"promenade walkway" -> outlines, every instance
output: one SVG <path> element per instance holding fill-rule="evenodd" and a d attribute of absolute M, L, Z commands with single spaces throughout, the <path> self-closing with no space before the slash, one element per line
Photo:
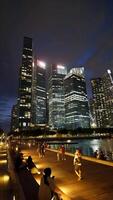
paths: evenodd
<path fill-rule="evenodd" d="M 112 200 L 113 198 L 113 167 L 94 162 L 83 160 L 83 180 L 79 181 L 77 181 L 77 177 L 74 172 L 73 163 L 73 157 L 71 156 L 66 156 L 66 160 L 62 161 L 63 160 L 57 161 L 57 158 L 56 153 L 48 150 L 46 152 L 46 156 L 43 158 L 39 158 L 36 149 L 32 150 L 28 149 L 30 150 L 23 150 L 24 155 L 25 157 L 29 155 L 31 155 L 36 165 L 42 170 L 46 167 L 51 167 L 52 169 L 52 173 L 55 177 L 56 182 L 57 186 L 62 192 L 63 196 L 63 200 Z M 34 175 L 35 179 L 39 182 L 40 178 L 40 175 Z"/>

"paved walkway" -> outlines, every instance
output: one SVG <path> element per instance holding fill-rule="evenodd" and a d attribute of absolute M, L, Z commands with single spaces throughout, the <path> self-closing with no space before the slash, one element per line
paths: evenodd
<path fill-rule="evenodd" d="M 46 152 L 46 154 L 45 158 L 39 158 L 36 149 L 32 150 L 28 149 L 30 150 L 23 150 L 24 155 L 26 156 L 31 155 L 36 165 L 42 170 L 46 167 L 51 167 L 52 169 L 52 174 L 55 175 L 55 178 L 57 186 L 62 192 L 63 196 L 63 200 L 70 200 L 68 199 L 75 200 L 112 200 L 113 198 L 113 167 L 104 165 L 102 164 L 91 162 L 92 161 L 83 160 L 83 180 L 79 181 L 77 181 L 77 177 L 74 172 L 73 165 L 73 157 L 69 156 L 66 156 L 66 160 L 62 161 L 57 161 L 56 157 L 56 153 L 49 151 Z M 35 179 L 39 182 L 40 178 L 40 175 L 35 175 Z"/>

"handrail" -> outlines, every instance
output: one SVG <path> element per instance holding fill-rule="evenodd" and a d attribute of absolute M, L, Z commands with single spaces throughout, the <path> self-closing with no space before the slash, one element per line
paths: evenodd
<path fill-rule="evenodd" d="M 113 167 L 113 162 L 108 161 L 95 158 L 87 156 L 82 156 L 82 159 L 89 161 L 94 162 L 105 165 Z M 65 152 L 65 156 L 66 155 L 73 157 L 74 157 L 74 154 L 73 153 Z M 55 152 L 58 152 L 58 150 L 47 148 L 46 147 L 47 150 Z"/>

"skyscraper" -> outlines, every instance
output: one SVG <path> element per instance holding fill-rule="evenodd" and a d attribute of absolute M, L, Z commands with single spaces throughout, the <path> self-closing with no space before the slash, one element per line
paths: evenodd
<path fill-rule="evenodd" d="M 106 110 L 106 114 L 105 112 L 106 116 L 106 121 L 107 119 L 106 124 L 106 126 L 109 127 L 113 127 L 113 75 L 112 71 L 108 69 L 104 74 L 102 77 L 103 84 L 104 90 L 105 102 Z"/>
<path fill-rule="evenodd" d="M 91 81 L 93 97 L 94 103 L 95 115 L 97 127 L 104 127 L 102 128 L 109 127 L 113 127 L 113 75 L 111 71 L 111 70 L 108 69 L 104 74 L 102 77 L 93 79 Z"/>
<path fill-rule="evenodd" d="M 46 114 L 46 102 L 47 98 L 46 89 L 46 64 L 43 62 L 39 60 L 38 59 L 36 63 L 34 63 L 33 70 L 33 83 L 32 98 L 33 96 L 32 101 L 33 101 L 32 104 L 33 105 L 32 108 L 32 120 L 34 125 L 40 125 L 38 126 L 45 125 L 46 125 L 47 121 Z"/>
<path fill-rule="evenodd" d="M 27 37 L 24 37 L 23 51 L 22 58 L 22 64 L 20 68 L 19 81 L 19 128 L 20 130 L 29 128 L 31 124 L 31 111 L 32 93 L 32 39 Z"/>
<path fill-rule="evenodd" d="M 14 105 L 13 105 L 11 113 L 11 131 L 18 131 L 19 121 L 18 120 L 19 112 L 18 114 L 19 108 L 18 107 L 18 103 Z"/>
<path fill-rule="evenodd" d="M 105 125 L 105 118 L 106 120 L 105 115 L 106 111 L 105 102 L 104 91 L 102 79 L 100 77 L 98 78 L 92 79 L 91 82 L 93 97 L 93 110 L 95 114 L 96 123 L 97 127 L 104 127 Z"/>
<path fill-rule="evenodd" d="M 78 68 L 72 68 L 69 73 L 68 73 L 64 79 L 65 95 L 65 117 L 66 129 L 71 129 L 73 130 L 77 128 L 89 128 L 90 126 L 90 122 L 89 111 L 87 95 L 86 88 L 86 84 L 84 74 L 84 68 L 82 67 Z"/>
<path fill-rule="evenodd" d="M 51 68 L 49 80 L 48 90 L 49 102 L 49 125 L 51 129 L 61 129 L 65 128 L 65 114 L 64 97 L 64 89 L 63 80 L 65 76 L 67 73 L 66 67 L 61 65 L 52 65 Z"/>

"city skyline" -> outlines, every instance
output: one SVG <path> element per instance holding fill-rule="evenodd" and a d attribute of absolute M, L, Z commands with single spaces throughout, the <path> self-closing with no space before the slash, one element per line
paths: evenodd
<path fill-rule="evenodd" d="M 16 103 L 18 83 L 19 68 L 21 64 L 22 46 L 23 36 L 33 37 L 35 53 L 39 59 L 46 61 L 49 63 L 60 63 L 65 65 L 69 68 L 75 67 L 81 65 L 85 67 L 85 73 L 88 85 L 90 79 L 102 75 L 106 70 L 108 68 L 112 69 L 113 59 L 113 41 L 112 37 L 113 29 L 113 3 L 111 0 L 99 2 L 86 0 L 86 3 L 82 0 L 78 2 L 70 1 L 56 1 L 47 0 L 46 2 L 42 1 L 35 1 L 34 4 L 29 1 L 10 3 L 8 1 L 2 2 L 0 15 L 1 23 L 1 29 L 0 38 L 1 42 L 0 53 L 1 54 L 0 65 L 0 126 L 5 129 L 9 130 L 10 116 L 12 105 Z M 88 90 L 89 97 L 92 94 L 88 88 Z"/>

